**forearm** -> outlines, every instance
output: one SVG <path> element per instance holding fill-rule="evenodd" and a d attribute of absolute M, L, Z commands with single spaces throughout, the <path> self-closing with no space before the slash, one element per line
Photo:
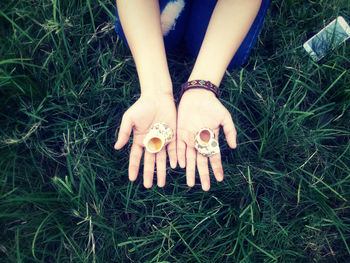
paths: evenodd
<path fill-rule="evenodd" d="M 196 60 L 195 65 L 189 79 L 190 80 L 202 79 L 211 81 L 215 85 L 219 86 L 224 75 L 226 69 L 230 62 L 249 30 L 259 10 L 261 4 L 261 0 L 219 0 L 214 10 L 203 41 L 200 51 Z"/>
<path fill-rule="evenodd" d="M 168 68 L 160 22 L 160 14 L 158 0 L 117 0 L 118 12 L 123 29 L 125 35 L 136 65 L 141 89 L 141 94 L 151 94 L 155 95 L 161 93 L 172 94 L 172 89 L 171 80 Z"/>

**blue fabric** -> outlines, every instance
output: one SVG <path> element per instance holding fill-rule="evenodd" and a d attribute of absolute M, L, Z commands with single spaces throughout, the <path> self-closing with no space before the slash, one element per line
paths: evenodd
<path fill-rule="evenodd" d="M 186 23 L 189 16 L 189 13 L 191 9 L 191 2 L 193 1 L 184 0 L 185 4 L 184 8 L 177 19 L 174 28 L 165 36 L 164 37 L 164 43 L 166 51 L 169 52 L 173 51 L 178 44 L 182 39 L 185 33 Z M 127 41 L 122 28 L 119 17 L 117 7 L 116 9 L 116 13 L 115 30 L 125 44 L 128 46 Z M 159 0 L 160 14 L 163 11 L 167 4 L 171 2 L 175 2 L 177 0 Z"/>
<path fill-rule="evenodd" d="M 178 17 L 173 29 L 164 37 L 164 43 L 167 52 L 171 52 L 184 37 L 186 47 L 190 54 L 196 57 L 198 54 L 212 13 L 218 0 L 185 0 L 185 7 Z M 258 35 L 261 30 L 263 23 L 270 1 L 271 0 L 263 0 L 259 11 L 250 29 L 230 63 L 228 69 L 236 68 L 244 64 L 257 40 Z M 117 9 L 116 11 L 116 15 L 115 30 L 127 46 L 127 43 L 119 18 Z M 177 0 L 159 0 L 159 4 L 161 13 L 167 4 Z"/>
<path fill-rule="evenodd" d="M 171 29 L 168 34 L 164 37 L 164 43 L 166 51 L 169 52 L 173 51 L 178 44 L 182 39 L 184 35 L 187 22 L 189 15 L 190 10 L 190 6 L 189 1 L 184 0 L 185 6 L 176 21 L 176 23 L 172 31 Z M 160 10 L 161 13 L 169 2 L 174 2 L 174 0 L 159 0 L 159 4 Z"/>

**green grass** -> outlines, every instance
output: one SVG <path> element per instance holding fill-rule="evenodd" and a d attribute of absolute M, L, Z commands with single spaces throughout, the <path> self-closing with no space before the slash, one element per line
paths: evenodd
<path fill-rule="evenodd" d="M 128 182 L 127 173 L 129 146 L 117 153 L 113 148 L 122 114 L 138 98 L 139 90 L 136 71 L 131 55 L 115 34 L 113 26 L 114 1 L 24 0 L 7 0 L 0 3 L 0 262 L 347 262 L 350 257 L 350 70 L 350 43 L 346 43 L 332 52 L 319 63 L 313 63 L 302 49 L 303 42 L 340 14 L 350 18 L 350 2 L 345 0 L 321 1 L 274 0 L 271 6 L 258 42 L 245 66 L 227 73 L 222 83 L 222 101 L 231 112 L 238 130 L 238 149 L 232 152 L 222 140 L 223 163 L 226 177 L 223 183 L 212 182 L 211 191 L 203 193 L 199 184 L 190 190 L 186 185 L 184 169 L 168 169 L 166 188 L 144 189 L 140 178 L 134 183 Z M 193 60 L 170 55 L 169 64 L 176 92 L 191 70 Z"/>

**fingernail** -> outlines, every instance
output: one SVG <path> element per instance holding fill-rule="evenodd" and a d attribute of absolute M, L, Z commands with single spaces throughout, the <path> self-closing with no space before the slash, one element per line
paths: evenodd
<path fill-rule="evenodd" d="M 181 161 L 179 161 L 179 165 L 181 168 L 185 168 L 185 162 Z"/>
<path fill-rule="evenodd" d="M 152 184 L 148 185 L 145 183 L 144 186 L 146 189 L 150 189 L 152 186 Z"/>
<path fill-rule="evenodd" d="M 129 177 L 129 179 L 131 182 L 136 181 L 136 177 Z"/>
<path fill-rule="evenodd" d="M 169 158 L 170 163 L 170 167 L 173 169 L 175 169 L 176 168 L 177 162 L 176 160 L 172 159 Z"/>
<path fill-rule="evenodd" d="M 128 176 L 130 181 L 135 181 L 137 178 L 137 173 L 136 175 L 132 173 L 130 173 L 130 170 Z"/>
<path fill-rule="evenodd" d="M 237 141 L 235 139 L 233 146 L 233 148 L 236 148 L 237 146 Z"/>
<path fill-rule="evenodd" d="M 209 186 L 204 186 L 203 185 L 202 190 L 206 192 L 209 191 L 210 187 L 209 189 Z"/>
<path fill-rule="evenodd" d="M 187 185 L 192 188 L 195 184 L 194 182 L 188 182 Z"/>
<path fill-rule="evenodd" d="M 165 185 L 165 183 L 160 183 L 159 182 L 158 187 L 163 188 Z"/>
<path fill-rule="evenodd" d="M 208 191 L 210 189 L 210 185 L 205 183 L 206 184 L 202 184 L 202 187 L 203 191 Z"/>
<path fill-rule="evenodd" d="M 116 142 L 114 146 L 114 149 L 117 150 L 118 150 L 118 142 Z"/>

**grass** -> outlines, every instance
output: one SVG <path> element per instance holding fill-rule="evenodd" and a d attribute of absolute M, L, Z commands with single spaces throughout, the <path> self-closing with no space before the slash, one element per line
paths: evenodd
<path fill-rule="evenodd" d="M 350 2 L 345 0 L 323 1 L 304 1 L 290 0 L 272 1 L 260 38 L 245 66 L 227 73 L 222 84 L 222 101 L 232 114 L 238 130 L 239 147 L 232 152 L 222 140 L 225 180 L 221 183 L 213 182 L 210 192 L 203 192 L 198 184 L 191 190 L 186 185 L 184 169 L 168 169 L 166 188 L 144 189 L 140 179 L 133 183 L 127 180 L 128 147 L 116 153 L 113 148 L 122 114 L 138 98 L 139 90 L 135 67 L 131 56 L 113 31 L 114 1 L 22 0 L 1 2 L 0 18 L 0 262 L 346 262 L 350 257 L 350 110 L 350 46 L 348 42 L 331 52 L 319 63 L 313 63 L 301 47 L 303 43 L 339 14 L 350 18 Z M 169 64 L 176 92 L 191 70 L 193 60 L 169 55 Z"/>

